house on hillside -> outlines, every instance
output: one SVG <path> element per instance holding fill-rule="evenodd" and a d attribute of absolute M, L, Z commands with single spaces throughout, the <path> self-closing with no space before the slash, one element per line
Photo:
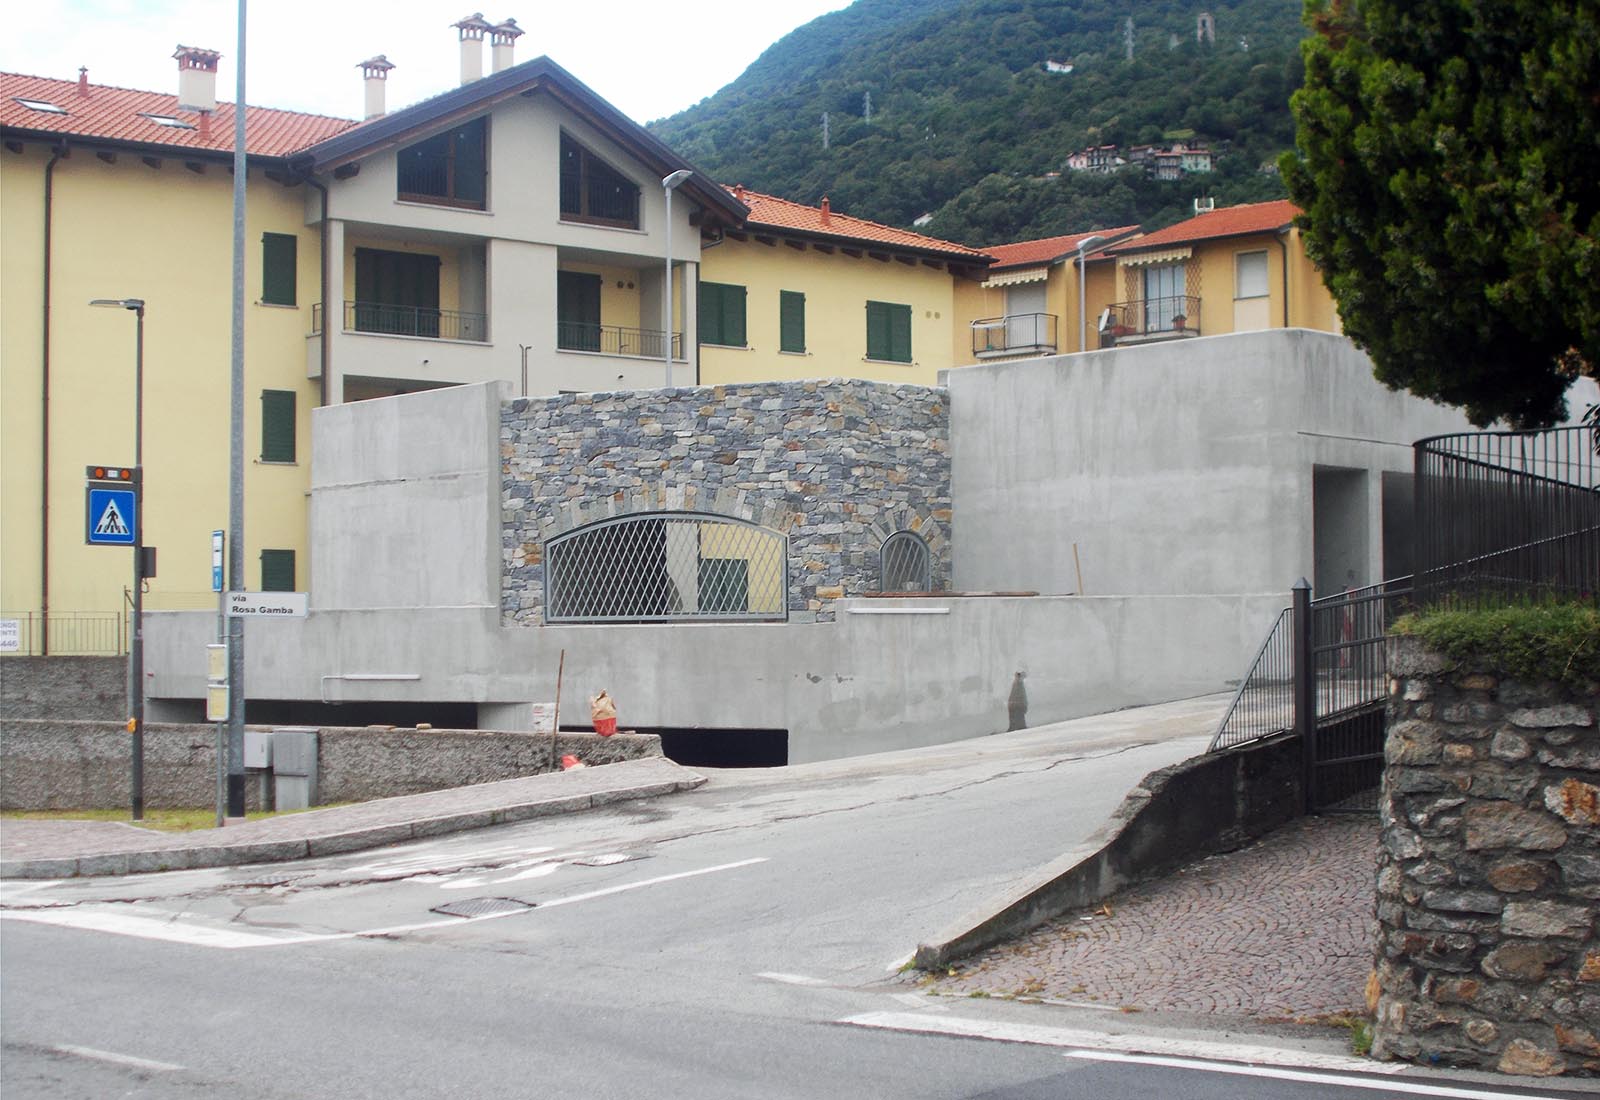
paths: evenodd
<path fill-rule="evenodd" d="M 983 280 L 958 283 L 954 312 L 958 363 L 1082 351 L 1081 343 L 1079 248 L 1083 246 L 1085 257 L 1092 257 L 1110 245 L 1135 239 L 1140 229 L 1135 224 L 985 248 L 994 261 Z M 1090 284 L 1085 284 L 1085 300 L 1098 301 L 1110 296 L 1112 274 L 1108 265 L 1089 265 Z M 1089 292 L 1095 281 L 1102 284 Z"/>
<path fill-rule="evenodd" d="M 1300 327 L 1329 332 L 1341 332 L 1337 311 L 1317 269 L 1306 254 L 1299 231 L 1292 222 L 1299 211 L 1287 199 L 1211 210 L 1166 228 L 1103 250 L 1090 265 L 1105 267 L 1111 278 L 1096 280 L 1091 270 L 1089 287 L 1109 292 L 1108 298 L 1091 295 L 1099 348 L 1272 328 Z"/>
<path fill-rule="evenodd" d="M 734 186 L 729 193 L 750 211 L 739 227 L 704 229 L 699 294 L 700 382 L 715 383 L 842 376 L 929 384 L 957 361 L 949 333 L 958 293 L 981 277 L 993 257 L 971 248 L 834 212 L 827 197 L 816 208 Z"/>

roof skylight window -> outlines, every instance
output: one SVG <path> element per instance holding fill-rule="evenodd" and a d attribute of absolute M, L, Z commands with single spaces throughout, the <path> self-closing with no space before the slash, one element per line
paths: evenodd
<path fill-rule="evenodd" d="M 171 116 L 158 114 L 140 112 L 141 116 L 158 125 L 171 128 L 188 129 L 196 129 L 193 125 Z"/>
<path fill-rule="evenodd" d="M 20 97 L 14 97 L 14 101 L 32 110 L 48 113 L 59 114 L 68 114 L 67 110 L 51 102 Z"/>

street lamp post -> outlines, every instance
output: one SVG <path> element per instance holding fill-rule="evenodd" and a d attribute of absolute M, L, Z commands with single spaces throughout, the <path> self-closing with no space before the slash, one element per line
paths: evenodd
<path fill-rule="evenodd" d="M 96 299 L 89 302 L 93 306 L 125 309 L 136 314 L 135 406 L 135 450 L 134 463 L 138 504 L 134 526 L 133 585 L 133 626 L 130 653 L 131 814 L 133 820 L 142 820 L 144 807 L 143 778 L 144 673 L 142 623 L 142 589 L 144 577 L 144 491 L 142 475 L 142 422 L 145 301 L 141 299 Z"/>
<path fill-rule="evenodd" d="M 1103 243 L 1106 238 L 1101 235 L 1091 235 L 1080 240 L 1077 247 L 1079 281 L 1080 353 L 1086 351 L 1087 320 L 1086 315 L 1086 252 L 1089 247 Z"/>
<path fill-rule="evenodd" d="M 662 179 L 665 201 L 665 278 L 664 287 L 663 326 L 665 346 L 665 382 L 667 389 L 672 387 L 673 355 L 673 325 L 672 291 L 673 275 L 672 231 L 672 199 L 674 191 L 693 174 L 690 169 L 681 169 L 671 173 Z"/>

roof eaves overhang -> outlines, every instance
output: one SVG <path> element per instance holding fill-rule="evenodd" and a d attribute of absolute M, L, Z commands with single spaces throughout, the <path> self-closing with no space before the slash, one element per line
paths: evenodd
<path fill-rule="evenodd" d="M 56 131 L 33 130 L 11 126 L 0 126 L 0 140 L 31 142 L 50 145 L 124 152 L 180 160 L 199 160 L 231 164 L 234 152 L 230 149 L 212 149 Z M 246 152 L 247 164 L 289 168 L 291 158 L 283 155 Z"/>
<path fill-rule="evenodd" d="M 304 149 L 291 159 L 297 168 L 310 172 L 326 172 L 382 151 L 408 143 L 422 134 L 480 114 L 510 99 L 542 92 L 550 95 L 661 175 L 687 168 L 695 174 L 679 188 L 717 220 L 739 225 L 747 215 L 749 209 L 642 127 L 622 113 L 548 57 L 540 57 L 496 73 L 369 122 Z"/>
<path fill-rule="evenodd" d="M 1064 252 L 1042 259 L 1015 262 L 1008 264 L 997 263 L 989 269 L 992 274 L 1014 268 L 1026 268 L 1044 265 L 1053 266 L 1076 258 L 1078 254 L 1076 247 Z M 1106 238 L 1085 253 L 1086 263 L 1106 259 L 1108 250 L 1138 235 L 1140 230 L 1137 226 L 1122 233 Z"/>
<path fill-rule="evenodd" d="M 1272 227 L 1258 228 L 1229 233 L 1222 233 L 1193 238 L 1189 238 L 1163 245 L 1159 243 L 1147 246 L 1152 250 L 1163 250 L 1175 248 L 1190 248 L 1217 241 L 1236 240 L 1242 238 L 1256 236 L 1268 236 L 1281 233 L 1295 225 L 1292 221 L 1280 227 Z M 1138 244 L 1114 250 L 1111 254 L 1121 258 L 1129 258 L 1145 250 L 1145 243 L 1142 239 Z"/>
<path fill-rule="evenodd" d="M 988 269 L 994 262 L 994 257 L 980 253 L 958 252 L 900 244 L 846 234 L 836 234 L 756 221 L 748 220 L 739 227 L 752 235 L 764 235 L 819 242 L 843 248 L 857 248 L 867 251 L 913 256 L 919 259 L 934 259 Z"/>

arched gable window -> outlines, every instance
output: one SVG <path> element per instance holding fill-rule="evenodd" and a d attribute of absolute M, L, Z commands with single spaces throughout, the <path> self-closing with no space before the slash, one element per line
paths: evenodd
<path fill-rule="evenodd" d="M 916 533 L 903 530 L 892 534 L 883 542 L 880 553 L 880 592 L 925 592 L 931 590 L 931 554 L 926 542 Z"/>
<path fill-rule="evenodd" d="M 588 524 L 550 539 L 545 546 L 545 618 L 547 622 L 626 622 L 716 620 L 784 621 L 787 617 L 787 539 L 782 534 L 742 520 L 698 512 L 657 512 L 629 515 Z"/>

